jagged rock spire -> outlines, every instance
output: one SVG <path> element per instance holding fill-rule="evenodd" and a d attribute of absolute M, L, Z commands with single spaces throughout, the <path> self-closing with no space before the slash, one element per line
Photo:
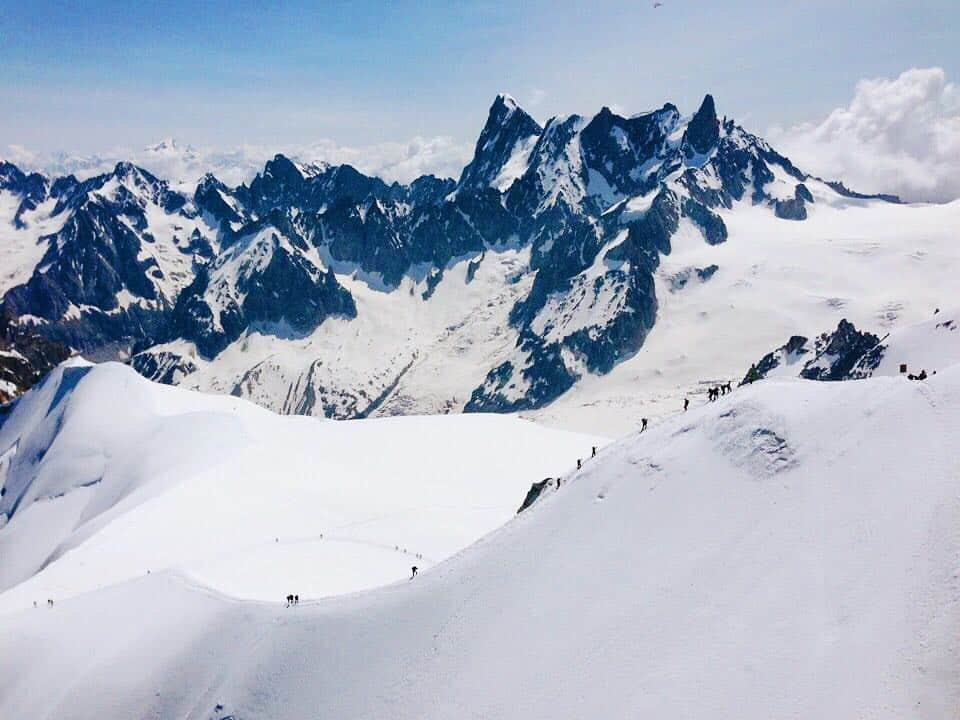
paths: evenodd
<path fill-rule="evenodd" d="M 478 189 L 489 186 L 498 175 L 511 156 L 518 143 L 540 135 L 544 129 L 528 114 L 524 111 L 510 95 L 501 92 L 496 98 L 491 106 L 486 123 L 477 141 L 472 161 L 465 167 L 458 184 L 459 189 Z"/>
<path fill-rule="evenodd" d="M 716 145 L 719 139 L 719 124 L 714 101 L 712 95 L 707 94 L 698 110 L 689 123 L 684 135 L 684 148 L 688 156 L 696 153 L 705 154 Z"/>

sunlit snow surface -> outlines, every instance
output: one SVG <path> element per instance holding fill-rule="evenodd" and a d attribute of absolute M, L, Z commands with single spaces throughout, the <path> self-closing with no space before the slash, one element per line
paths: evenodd
<path fill-rule="evenodd" d="M 816 182 L 808 183 L 817 200 L 805 222 L 779 220 L 764 209 L 740 202 L 733 211 L 720 212 L 731 233 L 727 242 L 710 247 L 686 219 L 671 240 L 672 253 L 663 257 L 655 278 L 659 306 L 656 323 L 638 353 L 602 376 L 588 374 L 549 407 L 523 415 L 551 425 L 617 436 L 638 426 L 639 417 L 662 418 L 681 408 L 685 396 L 695 404 L 706 401 L 706 389 L 721 381 L 740 380 L 750 365 L 795 334 L 811 337 L 834 329 L 842 317 L 879 336 L 931 317 L 935 308 L 957 305 L 960 270 L 957 231 L 960 226 L 960 200 L 946 205 L 897 205 L 832 197 Z M 681 290 L 671 290 L 671 277 L 685 270 L 714 264 L 719 268 L 707 282 L 694 277 Z"/>
<path fill-rule="evenodd" d="M 300 603 L 239 601 L 212 591 L 180 571 L 115 573 L 117 584 L 55 603 L 38 609 L 23 606 L 18 588 L 0 596 L 0 717 L 22 718 L 182 717 L 187 718 L 518 718 L 814 718 L 953 719 L 960 705 L 960 463 L 952 448 L 960 446 L 960 366 L 944 327 L 928 323 L 912 331 L 913 342 L 938 343 L 936 375 L 921 383 L 894 376 L 834 383 L 784 379 L 764 380 L 707 405 L 680 412 L 605 448 L 519 517 L 421 576 L 360 594 Z M 317 430 L 315 448 L 300 464 L 290 456 L 307 421 L 294 421 L 260 441 L 261 413 L 238 403 L 231 450 L 220 469 L 169 489 L 100 531 L 114 540 L 98 556 L 84 555 L 84 573 L 100 575 L 124 553 L 113 547 L 127 539 L 142 565 L 168 552 L 206 523 L 215 527 L 202 537 L 228 547 L 242 531 L 217 518 L 221 512 L 250 524 L 250 536 L 267 530 L 257 518 L 269 483 L 282 483 L 290 522 L 329 527 L 338 507 L 317 514 L 298 474 L 348 463 L 362 479 L 383 462 L 370 444 L 349 438 L 351 424 L 336 425 L 343 435 L 328 440 Z M 430 445 L 469 467 L 492 455 L 518 455 L 514 436 L 530 426 L 515 423 L 506 434 L 480 424 L 468 449 L 442 426 L 493 419 L 431 418 L 402 438 L 396 457 L 420 457 Z M 278 551 L 307 583 L 310 538 Z M 254 572 L 268 572 L 269 537 L 244 556 Z M 407 420 L 358 424 L 384 443 Z M 404 490 L 380 483 L 362 493 L 363 506 Z M 273 465 L 256 460 L 256 442 L 281 443 Z M 351 488 L 343 485 L 325 500 L 351 499 Z M 111 384 L 120 370 L 108 368 L 101 379 Z M 78 582 L 80 565 L 61 581 Z M 243 502 L 250 511 L 225 510 Z"/>
<path fill-rule="evenodd" d="M 543 428 L 519 419 L 500 416 L 435 416 L 340 422 L 275 415 L 240 399 L 202 394 L 150 383 L 125 366 L 110 363 L 91 367 L 77 361 L 57 369 L 45 383 L 23 398 L 0 430 L 0 470 L 6 490 L 0 509 L 12 518 L 0 531 L 0 590 L 0 610 L 31 606 L 34 600 L 60 599 L 171 567 L 233 596 L 271 600 L 295 593 L 305 598 L 352 592 L 409 577 L 413 564 L 426 569 L 502 524 L 515 513 L 531 483 L 566 471 L 602 439 Z"/>
<path fill-rule="evenodd" d="M 522 413 L 549 426 L 614 437 L 636 428 L 641 417 L 662 418 L 681 408 L 684 396 L 701 403 L 709 386 L 742 377 L 749 365 L 796 333 L 811 337 L 834 328 L 842 317 L 877 335 L 929 318 L 935 308 L 955 303 L 950 292 L 960 274 L 956 230 L 960 225 L 960 200 L 946 205 L 900 205 L 843 198 L 816 181 L 807 182 L 818 202 L 808 205 L 809 218 L 802 222 L 777 219 L 768 209 L 743 202 L 721 213 L 730 233 L 728 241 L 712 247 L 689 221 L 683 220 L 655 274 L 658 309 L 656 322 L 639 352 L 618 364 L 607 376 L 585 373 L 572 389 L 544 409 Z M 468 283 L 468 267 L 480 257 L 455 258 L 428 300 L 422 297 L 426 281 L 406 276 L 392 293 L 380 291 L 363 280 L 341 272 L 337 278 L 355 297 L 358 317 L 349 321 L 331 318 L 304 338 L 275 329 L 252 328 L 211 362 L 192 356 L 199 369 L 180 382 L 185 387 L 223 393 L 235 392 L 277 412 L 323 414 L 327 405 L 346 415 L 363 412 L 376 416 L 461 411 L 489 370 L 509 360 L 521 368 L 529 360 L 517 344 L 517 330 L 507 322 L 510 310 L 530 289 L 529 249 L 488 250 Z M 555 333 L 608 322 L 623 298 L 607 290 L 587 307 L 577 304 L 578 295 L 551 298 L 537 316 L 536 328 L 553 327 Z M 604 266 L 602 255 L 573 285 L 585 288 Z M 709 280 L 699 280 L 694 268 L 718 267 Z M 674 288 L 674 277 L 685 272 L 692 278 L 680 289 Z M 632 203 L 642 211 L 643 197 Z"/>

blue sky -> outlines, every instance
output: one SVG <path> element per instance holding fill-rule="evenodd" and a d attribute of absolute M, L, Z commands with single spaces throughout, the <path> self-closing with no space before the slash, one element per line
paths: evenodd
<path fill-rule="evenodd" d="M 119 146 L 139 147 L 167 136 L 206 146 L 310 142 L 323 138 L 356 145 L 442 134 L 472 144 L 496 92 L 507 89 L 540 120 L 559 113 L 592 113 L 605 104 L 630 114 L 670 101 L 691 112 L 707 90 L 715 94 L 719 109 L 758 130 L 820 118 L 849 99 L 860 78 L 895 75 L 910 67 L 942 66 L 951 81 L 960 77 L 960 2 L 846 1 L 667 0 L 655 11 L 651 2 L 568 3 L 559 1 L 432 3 L 285 3 L 281 10 L 268 3 L 116 2 L 51 3 L 12 1 L 0 15 L 0 92 L 4 99 L 0 122 L 0 146 L 15 144 L 42 151 L 61 149 L 88 152 Z"/>

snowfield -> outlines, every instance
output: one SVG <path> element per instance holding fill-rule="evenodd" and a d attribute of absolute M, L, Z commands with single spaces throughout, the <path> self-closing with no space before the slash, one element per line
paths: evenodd
<path fill-rule="evenodd" d="M 383 517 L 383 506 L 410 502 L 404 462 L 434 448 L 451 495 L 468 483 L 472 510 L 496 502 L 500 456 L 527 463 L 536 476 L 558 473 L 591 439 L 556 435 L 513 419 L 456 417 L 327 423 L 301 419 L 279 420 L 240 401 L 143 386 L 119 366 L 96 367 L 68 392 L 60 439 L 75 418 L 90 444 L 127 428 L 162 440 L 110 458 L 102 482 L 41 502 L 72 483 L 50 469 L 29 508 L 53 506 L 80 492 L 87 508 L 130 506 L 86 541 L 80 543 L 73 514 L 58 537 L 73 548 L 34 577 L 0 595 L 0 716 L 15 718 L 452 718 L 899 718 L 955 719 L 960 711 L 960 458 L 950 449 L 960 446 L 960 357 L 930 357 L 938 372 L 923 383 L 888 375 L 844 383 L 772 378 L 669 417 L 607 447 L 504 526 L 416 577 L 363 592 L 303 602 L 293 609 L 246 586 L 245 567 L 269 574 L 270 535 L 281 532 L 258 516 L 283 518 L 295 543 L 277 553 L 298 572 L 281 590 L 309 596 L 312 532 L 332 528 L 358 498 L 370 516 Z M 187 482 L 174 476 L 121 488 L 108 470 L 114 463 L 160 463 L 160 450 L 176 454 L 175 434 L 187 435 L 201 454 L 205 432 L 232 439 L 219 464 Z M 109 429 L 84 415 L 84 389 L 100 381 L 90 402 L 103 417 L 151 398 L 156 427 L 126 419 Z M 19 510 L 0 532 L 4 565 L 43 535 L 26 531 L 14 545 Z M 3 443 L 27 425 L 38 440 L 45 433 L 34 410 L 13 426 L 29 395 L 2 428 Z M 241 536 L 265 541 L 219 564 L 204 543 L 237 544 Z M 444 517 L 459 526 L 467 512 L 418 519 L 403 540 L 414 551 L 435 541 L 412 533 Z M 536 437 L 557 461 L 538 466 L 519 449 Z M 482 467 L 490 474 L 470 483 L 453 470 Z M 373 468 L 395 470 L 396 482 L 373 482 Z M 201 429 L 210 412 L 227 432 Z M 286 497 L 264 508 L 274 482 Z M 424 498 L 435 479 L 427 476 L 414 492 Z M 199 413 L 184 411 L 200 396 L 209 406 Z M 318 557 L 324 562 L 351 547 L 345 543 Z M 325 484 L 349 467 L 352 480 Z M 53 446 L 39 465 L 56 460 Z M 53 608 L 42 604 L 58 588 Z M 468 428 L 467 443 L 453 428 Z"/>
<path fill-rule="evenodd" d="M 663 258 L 655 277 L 659 305 L 657 320 L 640 351 L 605 375 L 586 374 L 572 389 L 545 408 L 522 414 L 544 424 L 574 430 L 587 430 L 617 437 L 639 426 L 639 417 L 663 418 L 681 409 L 684 396 L 701 403 L 708 388 L 722 381 L 740 380 L 749 365 L 793 335 L 812 337 L 834 328 L 843 317 L 877 336 L 933 318 L 934 309 L 957 306 L 956 286 L 960 271 L 956 229 L 960 228 L 960 201 L 942 205 L 903 205 L 839 198 L 813 181 L 808 184 L 817 201 L 805 222 L 783 221 L 745 202 L 720 213 L 730 232 L 727 242 L 709 246 L 686 220 L 671 240 L 672 252 Z M 699 280 L 693 269 L 718 266 L 708 280 Z M 691 274 L 685 285 L 676 289 L 674 279 L 681 273 Z"/>
<path fill-rule="evenodd" d="M 708 245 L 693 224 L 684 219 L 656 273 L 657 319 L 642 348 L 603 376 L 585 372 L 572 388 L 546 407 L 521 415 L 552 427 L 616 438 L 639 427 L 640 417 L 663 418 L 681 409 L 684 397 L 701 398 L 709 385 L 740 378 L 751 363 L 795 333 L 813 337 L 847 318 L 859 328 L 880 335 L 931 318 L 934 308 L 957 303 L 948 291 L 960 274 L 955 228 L 960 227 L 960 200 L 946 205 L 903 205 L 841 197 L 816 181 L 808 182 L 816 199 L 805 222 L 784 221 L 746 200 L 720 212 L 731 234 L 726 243 Z M 303 338 L 272 328 L 251 328 L 211 362 L 185 353 L 200 369 L 180 379 L 181 386 L 206 392 L 237 393 L 279 413 L 321 414 L 325 409 L 315 396 L 319 387 L 336 410 L 375 417 L 461 411 L 487 370 L 509 359 L 523 365 L 526 357 L 517 348 L 518 331 L 506 321 L 510 307 L 530 289 L 531 277 L 523 274 L 530 250 L 486 251 L 471 282 L 465 281 L 473 257 L 453 261 L 431 297 L 422 299 L 427 280 L 404 278 L 398 290 L 385 294 L 355 275 L 338 273 L 337 278 L 354 296 L 359 314 L 351 321 L 332 318 Z M 538 314 L 535 329 L 553 328 L 556 336 L 610 318 L 622 304 L 622 297 L 607 291 L 588 304 L 577 294 L 552 298 Z M 602 251 L 578 285 L 588 289 L 604 266 Z M 717 268 L 707 279 L 699 279 L 696 269 Z"/>
<path fill-rule="evenodd" d="M 128 367 L 113 363 L 91 366 L 76 359 L 60 367 L 15 405 L 0 430 L 0 482 L 4 488 L 0 517 L 0 560 L 0 611 L 67 597 L 170 568 L 235 597 L 274 600 L 296 592 L 303 598 L 347 593 L 407 578 L 414 564 L 424 569 L 452 555 L 513 516 L 532 482 L 563 473 L 606 440 L 543 428 L 516 418 L 493 415 L 401 418 L 339 422 L 275 415 L 241 399 L 196 393 L 149 382 Z"/>

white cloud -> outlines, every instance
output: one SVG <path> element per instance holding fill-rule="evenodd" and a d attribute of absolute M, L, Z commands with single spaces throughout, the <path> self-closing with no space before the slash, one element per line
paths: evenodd
<path fill-rule="evenodd" d="M 271 147 L 246 145 L 231 149 L 194 148 L 169 139 L 140 150 L 118 148 L 93 155 L 80 155 L 65 153 L 38 154 L 18 145 L 10 145 L 0 156 L 26 170 L 37 170 L 54 177 L 71 173 L 82 179 L 108 171 L 120 160 L 130 161 L 165 179 L 182 191 L 190 192 L 204 173 L 211 172 L 228 185 L 236 185 L 251 180 L 275 154 L 282 153 L 293 159 L 310 163 L 323 161 L 333 164 L 349 163 L 362 172 L 380 177 L 387 181 L 409 182 L 423 174 L 457 178 L 471 156 L 472 148 L 445 135 L 431 138 L 416 137 L 407 142 L 387 142 L 361 147 L 341 146 L 327 139 L 305 146 L 287 146 Z"/>
<path fill-rule="evenodd" d="M 774 128 L 767 134 L 772 143 L 806 171 L 832 179 L 839 179 L 853 189 L 865 192 L 888 192 L 898 194 L 905 200 L 943 202 L 960 197 L 960 87 L 948 81 L 942 68 L 909 69 L 894 79 L 880 78 L 860 81 L 848 106 L 835 109 L 821 123 L 800 125 L 789 129 Z"/>
<path fill-rule="evenodd" d="M 340 146 L 329 140 L 321 141 L 299 151 L 292 150 L 290 155 L 307 162 L 324 161 L 333 164 L 349 163 L 366 174 L 378 176 L 386 180 L 407 183 L 424 174 L 433 174 L 438 176 L 458 178 L 463 168 L 472 157 L 472 146 L 458 143 L 448 136 L 426 138 L 417 136 L 405 143 L 389 142 L 358 148 Z"/>

